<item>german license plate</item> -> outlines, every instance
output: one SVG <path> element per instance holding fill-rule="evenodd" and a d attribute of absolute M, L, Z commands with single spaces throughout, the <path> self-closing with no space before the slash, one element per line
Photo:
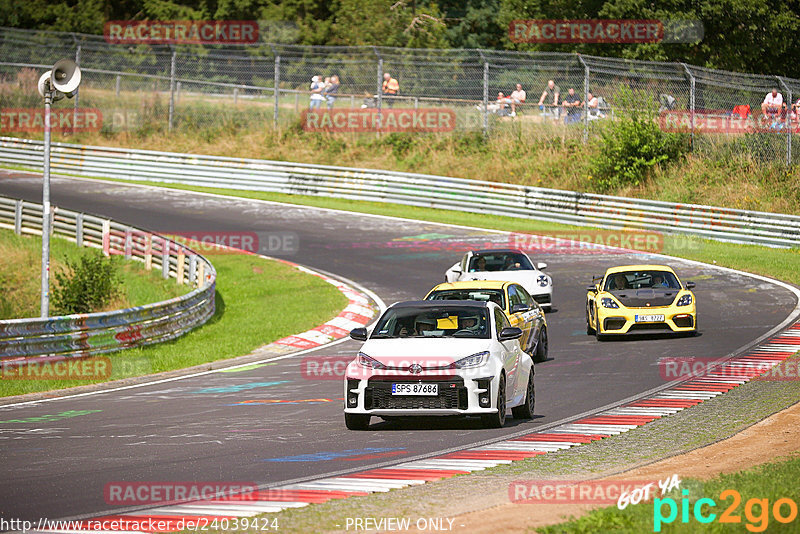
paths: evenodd
<path fill-rule="evenodd" d="M 635 322 L 639 323 L 644 322 L 662 322 L 666 319 L 664 315 L 635 315 Z"/>
<path fill-rule="evenodd" d="M 438 384 L 422 383 L 392 383 L 392 395 L 411 395 L 434 396 L 438 395 Z"/>

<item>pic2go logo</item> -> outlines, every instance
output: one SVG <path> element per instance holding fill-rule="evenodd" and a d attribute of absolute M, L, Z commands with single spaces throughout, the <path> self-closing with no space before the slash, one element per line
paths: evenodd
<path fill-rule="evenodd" d="M 677 518 L 679 511 L 681 515 L 681 523 L 690 523 L 690 511 L 697 522 L 705 524 L 711 523 L 717 520 L 717 514 L 710 511 L 718 504 L 713 499 L 707 498 L 700 498 L 691 505 L 688 497 L 689 489 L 683 489 L 680 505 L 672 498 L 655 498 L 653 502 L 654 511 L 653 518 L 653 524 L 654 532 L 661 532 L 663 524 L 672 524 Z M 781 498 L 775 501 L 771 507 L 768 499 L 751 498 L 744 504 L 744 512 L 746 520 L 746 529 L 751 532 L 763 532 L 768 528 L 770 512 L 776 521 L 785 524 L 790 523 L 796 519 L 798 514 L 797 504 L 791 498 Z M 736 513 L 742 498 L 737 490 L 728 489 L 721 492 L 719 498 L 725 501 L 731 499 L 730 503 L 723 513 L 719 515 L 718 523 L 727 523 L 738 524 L 742 522 L 741 516 Z"/>

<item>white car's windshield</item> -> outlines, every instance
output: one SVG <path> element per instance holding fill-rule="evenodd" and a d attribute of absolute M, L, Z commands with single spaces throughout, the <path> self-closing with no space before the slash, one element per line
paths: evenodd
<path fill-rule="evenodd" d="M 444 306 L 435 308 L 427 307 L 403 307 L 391 308 L 385 312 L 378 322 L 372 335 L 371 339 L 410 337 L 427 338 L 460 337 L 490 339 L 490 329 L 488 321 L 486 308 L 474 306 Z"/>
<path fill-rule="evenodd" d="M 525 270 L 533 270 L 533 267 L 528 259 L 524 254 L 517 252 L 494 252 L 492 253 L 477 253 L 470 259 L 469 272 L 494 271 Z"/>
<path fill-rule="evenodd" d="M 649 288 L 658 289 L 680 289 L 680 284 L 675 275 L 668 271 L 630 271 L 612 274 L 606 280 L 604 290 L 609 291 L 632 289 L 645 289 Z"/>
<path fill-rule="evenodd" d="M 425 300 L 454 300 L 458 301 L 463 300 L 490 301 L 494 302 L 505 310 L 505 302 L 504 291 L 500 289 L 447 289 L 432 292 Z"/>

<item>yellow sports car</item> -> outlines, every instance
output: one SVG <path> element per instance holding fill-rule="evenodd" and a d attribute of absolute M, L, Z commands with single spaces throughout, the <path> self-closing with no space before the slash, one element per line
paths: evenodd
<path fill-rule="evenodd" d="M 530 354 L 535 363 L 546 361 L 548 354 L 548 344 L 547 325 L 544 313 L 534 298 L 518 283 L 509 281 L 475 280 L 440 284 L 434 287 L 425 298 L 425 300 L 466 300 L 491 301 L 497 304 L 502 308 L 509 320 L 511 326 L 521 328 L 523 333 L 520 343 L 523 350 Z"/>
<path fill-rule="evenodd" d="M 677 332 L 697 333 L 696 300 L 691 290 L 696 285 L 692 282 L 682 283 L 670 267 L 663 265 L 629 265 L 609 268 L 603 277 L 594 277 L 592 285 L 587 287 L 586 313 L 587 334 L 595 334 L 598 340 L 609 334 L 630 334 Z"/>

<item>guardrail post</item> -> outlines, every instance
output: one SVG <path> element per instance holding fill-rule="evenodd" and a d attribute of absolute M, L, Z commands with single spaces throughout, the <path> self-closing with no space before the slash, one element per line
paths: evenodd
<path fill-rule="evenodd" d="M 110 220 L 104 220 L 102 224 L 102 247 L 103 253 L 106 257 L 110 256 L 110 243 L 111 239 L 110 228 Z"/>
<path fill-rule="evenodd" d="M 483 107 L 482 114 L 482 128 L 484 136 L 488 136 L 488 108 L 489 76 L 489 64 L 484 55 L 482 50 L 478 49 L 478 52 L 483 62 L 483 88 L 482 103 Z"/>
<path fill-rule="evenodd" d="M 787 167 L 791 165 L 792 133 L 791 128 L 791 118 L 792 92 L 788 85 L 786 84 L 781 76 L 775 76 L 783 87 L 787 94 L 787 98 L 784 100 L 787 106 L 785 118 L 786 140 L 786 163 Z"/>
<path fill-rule="evenodd" d="M 176 81 L 175 99 L 176 103 L 180 103 L 180 96 L 182 88 L 182 85 L 180 81 Z"/>
<path fill-rule="evenodd" d="M 189 272 L 189 282 L 192 283 L 196 282 L 197 270 L 197 255 L 193 253 L 190 255 Z"/>
<path fill-rule="evenodd" d="M 14 230 L 16 235 L 21 235 L 22 231 L 22 224 L 23 204 L 23 200 L 15 200 L 15 209 Z"/>
<path fill-rule="evenodd" d="M 145 237 L 145 246 L 144 257 L 145 269 L 149 271 L 152 270 L 152 233 L 147 233 Z"/>
<path fill-rule="evenodd" d="M 378 96 L 377 105 L 378 115 L 377 119 L 378 127 L 378 135 L 380 135 L 380 129 L 382 125 L 382 117 L 381 113 L 383 100 L 382 95 L 383 64 L 383 60 L 377 48 L 373 47 L 374 52 L 378 58 L 377 71 L 377 98 Z"/>
<path fill-rule="evenodd" d="M 279 54 L 276 54 L 275 58 L 274 77 L 274 101 L 273 122 L 276 129 L 278 125 L 279 113 L 279 106 L 280 90 L 279 86 L 280 80 L 280 63 L 281 59 Z"/>
<path fill-rule="evenodd" d="M 170 259 L 170 252 L 171 244 L 167 239 L 162 237 L 162 276 L 165 280 L 169 278 Z"/>
<path fill-rule="evenodd" d="M 117 75 L 116 77 L 115 86 L 115 94 L 118 98 L 120 94 L 121 79 L 121 75 Z"/>
<path fill-rule="evenodd" d="M 197 287 L 201 287 L 205 282 L 205 264 L 204 262 L 200 262 L 198 266 L 197 283 Z"/>
<path fill-rule="evenodd" d="M 176 50 L 173 49 L 171 57 L 170 74 L 170 99 L 169 106 L 168 127 L 168 131 L 172 131 L 173 127 L 174 108 L 175 100 L 175 81 L 176 59 Z"/>
<path fill-rule="evenodd" d="M 178 284 L 184 284 L 185 258 L 185 254 L 184 249 L 180 248 L 177 257 L 177 261 L 176 280 Z"/>
<path fill-rule="evenodd" d="M 238 103 L 238 88 L 235 87 L 233 90 L 233 97 L 234 105 L 236 106 Z"/>
<path fill-rule="evenodd" d="M 689 97 L 690 119 L 691 141 L 690 149 L 693 152 L 695 148 L 695 109 L 696 81 L 694 76 L 688 67 L 685 63 L 681 63 L 690 81 L 690 93 Z"/>
<path fill-rule="evenodd" d="M 77 246 L 82 247 L 84 246 L 84 228 L 83 230 L 84 214 L 79 212 L 76 217 L 76 231 L 75 238 Z"/>
<path fill-rule="evenodd" d="M 73 114 L 72 132 L 75 133 L 78 116 L 79 101 L 80 95 L 77 91 L 74 97 Z M 81 45 L 78 43 L 76 50 L 75 59 L 75 63 L 80 66 Z"/>
<path fill-rule="evenodd" d="M 588 132 L 589 112 L 588 103 L 589 81 L 590 74 L 589 67 L 583 59 L 580 54 L 577 54 L 577 58 L 584 68 L 584 94 L 583 103 L 584 113 L 582 141 L 585 145 L 588 140 Z"/>
<path fill-rule="evenodd" d="M 124 258 L 129 261 L 132 257 L 132 233 L 130 228 L 126 228 L 125 232 L 124 251 Z"/>

